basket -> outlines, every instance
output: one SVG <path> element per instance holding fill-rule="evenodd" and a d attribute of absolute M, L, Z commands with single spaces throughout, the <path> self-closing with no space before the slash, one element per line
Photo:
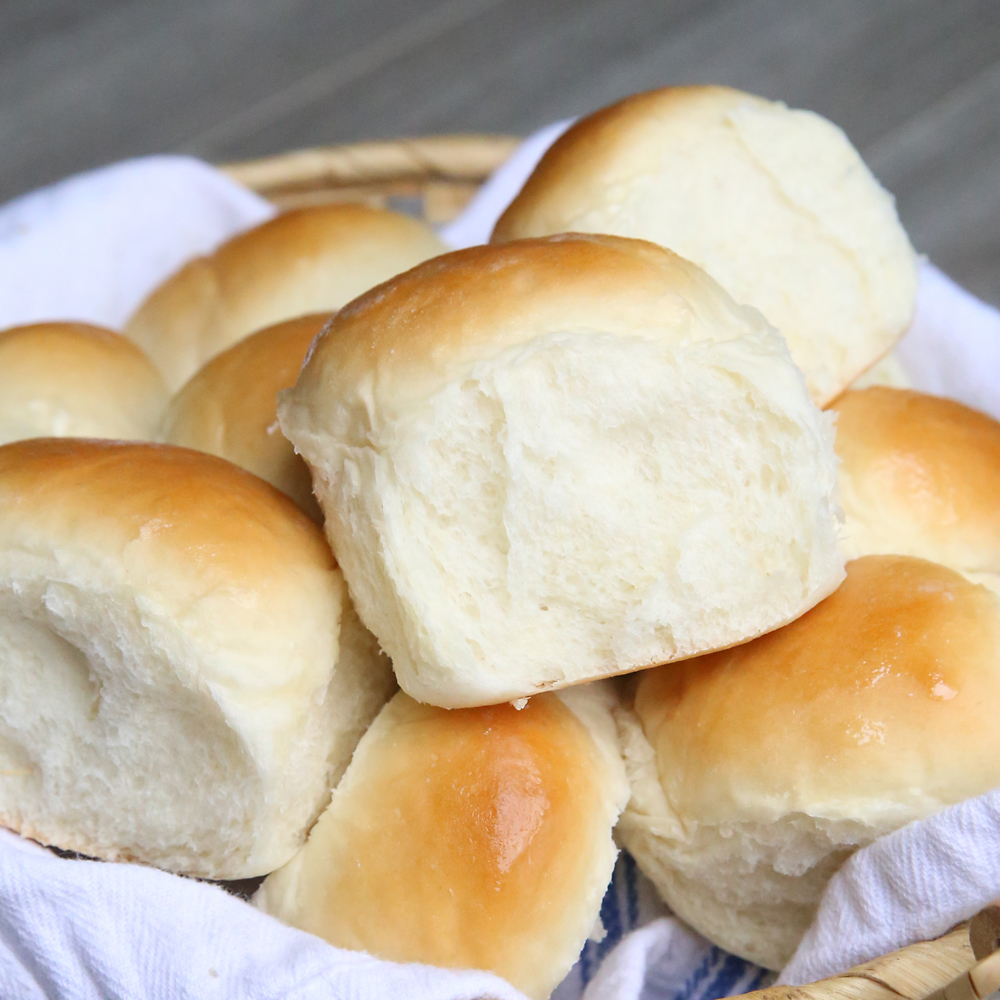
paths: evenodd
<path fill-rule="evenodd" d="M 434 224 L 446 223 L 458 215 L 491 172 L 508 157 L 521 140 L 511 136 L 467 135 L 422 138 L 375 142 L 302 150 L 220 167 L 226 174 L 284 209 L 342 202 L 361 202 L 408 212 Z"/>
<path fill-rule="evenodd" d="M 486 135 L 453 135 L 355 144 L 302 150 L 245 162 L 222 165 L 226 174 L 284 209 L 341 202 L 361 202 L 405 211 L 438 225 L 456 217 L 491 173 L 507 158 L 521 140 L 512 136 Z M 837 976 L 799 987 L 771 986 L 743 996 L 759 1000 L 921 1000 L 969 970 L 976 961 L 970 942 L 969 924 L 962 924 L 938 939 L 915 944 L 853 968 Z"/>
<path fill-rule="evenodd" d="M 920 1000 L 947 985 L 974 965 L 976 960 L 970 943 L 969 924 L 962 924 L 934 941 L 918 943 L 852 968 L 839 975 L 802 986 L 775 986 L 744 994 L 748 1000 L 832 1000 Z"/>

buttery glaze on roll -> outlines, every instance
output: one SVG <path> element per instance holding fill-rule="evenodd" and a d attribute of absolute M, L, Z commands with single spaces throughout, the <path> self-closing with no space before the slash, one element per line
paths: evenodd
<path fill-rule="evenodd" d="M 1000 702 L 1000 603 L 993 592 L 938 564 L 904 556 L 870 556 L 848 563 L 846 582 L 831 596 L 791 625 L 739 647 L 638 676 L 633 711 L 618 712 L 633 797 L 618 826 L 618 838 L 682 919 L 725 949 L 774 969 L 784 967 L 810 923 L 828 879 L 854 850 L 899 827 L 1000 785 L 1000 741 L 995 708 Z"/>
<path fill-rule="evenodd" d="M 908 327 L 914 311 L 917 282 L 917 257 L 898 219 L 892 198 L 877 182 L 843 132 L 823 117 L 724 86 L 670 87 L 634 95 L 578 121 L 553 144 L 495 228 L 493 242 L 571 231 L 596 232 L 646 239 L 673 250 L 704 268 L 738 301 L 758 308 L 787 339 L 792 358 L 805 374 L 814 400 L 824 406 L 888 351 Z"/>
<path fill-rule="evenodd" d="M 280 426 L 311 468 L 327 531 L 361 617 L 390 655 L 401 687 L 417 700 L 450 708 L 492 704 L 698 654 L 750 638 L 794 619 L 833 590 L 844 576 L 836 547 L 835 463 L 830 418 L 815 408 L 781 338 L 756 311 L 739 306 L 701 269 L 653 244 L 607 236 L 569 235 L 463 250 L 434 259 L 378 287 L 340 311 L 318 338 L 294 389 L 280 395 Z"/>
<path fill-rule="evenodd" d="M 332 314 L 327 313 L 305 316 L 271 326 L 247 337 L 211 360 L 190 379 L 170 403 L 160 429 L 160 440 L 218 455 L 258 475 L 292 498 L 314 521 L 322 522 L 322 514 L 312 492 L 310 470 L 281 432 L 277 422 L 277 393 L 294 385 L 308 348 Z"/>
<path fill-rule="evenodd" d="M 159 372 L 141 350 L 126 337 L 105 328 L 77 322 L 49 322 L 0 330 L 0 443 L 39 437 L 88 437 L 143 440 L 152 439 L 167 402 L 167 391 Z"/>
<path fill-rule="evenodd" d="M 263 875 L 289 860 L 326 803 L 358 740 L 394 687 L 387 663 L 365 654 L 339 572 L 319 529 L 289 499 L 256 477 L 214 456 L 164 445 L 39 438 L 0 447 L 0 824 L 47 844 L 107 859 L 136 860 L 173 871 L 217 879 Z"/>
<path fill-rule="evenodd" d="M 233 238 L 210 255 L 192 260 L 151 293 L 130 319 L 124 332 L 149 354 L 173 393 L 211 358 L 254 331 L 277 322 L 310 313 L 335 310 L 374 285 L 447 249 L 428 225 L 407 216 L 362 205 L 338 204 L 290 211 Z"/>
<path fill-rule="evenodd" d="M 629 794 L 605 692 L 592 686 L 533 698 L 519 711 L 510 704 L 450 711 L 419 704 L 401 692 L 385 707 L 362 740 L 330 804 L 296 858 L 266 880 L 254 902 L 267 912 L 344 948 L 360 950 L 384 959 L 493 971 L 533 998 L 544 999 L 571 968 L 596 922 L 617 854 L 610 832 Z"/>
<path fill-rule="evenodd" d="M 941 562 L 1000 591 L 1000 424 L 987 415 L 951 400 L 914 391 L 879 387 L 845 393 L 831 408 L 837 415 L 836 450 L 841 461 L 839 475 L 841 503 L 845 513 L 843 548 L 848 557 L 881 553 L 906 554 Z"/>

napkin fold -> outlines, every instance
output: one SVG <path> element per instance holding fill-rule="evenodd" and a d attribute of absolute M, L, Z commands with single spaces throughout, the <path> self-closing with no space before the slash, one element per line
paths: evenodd
<path fill-rule="evenodd" d="M 0 996 L 7 1000 L 376 1000 L 480 1000 L 526 1000 L 522 994 L 493 974 L 380 961 L 362 953 L 337 949 L 312 935 L 285 926 L 218 887 L 141 866 L 61 858 L 9 832 L 0 830 Z"/>
<path fill-rule="evenodd" d="M 0 997 L 74 1000 L 159 1000 L 165 998 L 377 1000 L 407 996 L 408 1000 L 523 1000 L 520 993 L 493 975 L 391 963 L 335 948 L 313 936 L 285 927 L 221 889 L 139 866 L 62 859 L 5 831 L 0 831 Z M 204 163 L 188 158 L 163 156 L 131 161 L 81 175 L 0 207 L 0 327 L 49 319 L 77 319 L 119 328 L 147 293 L 189 258 L 274 215 L 273 207 Z M 804 983 L 944 931 L 1000 895 L 1000 792 L 991 793 L 914 823 L 857 852 L 831 881 L 812 927 L 782 977 L 783 983 Z M 762 969 L 721 951 L 666 913 L 630 858 L 623 854 L 601 911 L 606 938 L 586 944 L 581 960 L 554 995 L 560 1000 L 661 1000 L 712 1000 L 759 987 L 774 978 Z M 971 404 L 1000 418 L 1000 315 L 925 261 L 921 268 L 917 317 L 897 352 L 918 387 Z M 571 123 L 562 121 L 528 139 L 441 236 L 454 247 L 481 243 L 548 145 Z"/>
<path fill-rule="evenodd" d="M 21 197 L 0 207 L 0 328 L 50 320 L 75 320 L 119 329 L 149 292 L 190 258 L 213 251 L 222 241 L 275 215 L 274 206 L 202 161 L 189 157 L 163 155 L 126 161 L 84 173 Z"/>
<path fill-rule="evenodd" d="M 1000 789 L 961 803 L 882 837 L 853 855 L 829 882 L 815 920 L 782 973 L 778 982 L 792 986 L 815 981 L 915 942 L 938 937 L 1000 897 Z"/>
<path fill-rule="evenodd" d="M 582 1000 L 714 1000 L 759 989 L 773 981 L 774 974 L 725 952 L 672 917 L 661 917 L 652 923 L 630 933 L 606 959 L 584 992 Z"/>

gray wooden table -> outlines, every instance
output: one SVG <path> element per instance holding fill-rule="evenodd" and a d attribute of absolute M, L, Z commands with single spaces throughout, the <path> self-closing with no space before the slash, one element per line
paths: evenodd
<path fill-rule="evenodd" d="M 216 161 L 247 158 L 299 147 L 396 136 L 466 131 L 525 133 L 550 120 L 591 110 L 635 90 L 678 82 L 722 82 L 821 112 L 843 127 L 899 202 L 900 211 L 917 247 L 975 293 L 1000 305 L 1000 0 L 324 0 L 0 0 L 0 201 L 84 168 L 121 158 L 159 151 L 185 151 Z"/>

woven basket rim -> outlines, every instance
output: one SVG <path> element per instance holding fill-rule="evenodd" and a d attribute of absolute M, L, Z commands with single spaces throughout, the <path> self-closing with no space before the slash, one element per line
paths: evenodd
<path fill-rule="evenodd" d="M 968 923 L 962 923 L 939 938 L 916 943 L 854 967 L 834 976 L 801 986 L 772 986 L 742 995 L 753 1000 L 920 1000 L 951 982 L 976 963 L 970 942 Z"/>
<path fill-rule="evenodd" d="M 322 184 L 326 186 L 348 186 L 403 180 L 429 180 L 481 182 L 523 141 L 516 136 L 488 134 L 455 134 L 380 141 L 371 141 L 296 150 L 251 160 L 222 164 L 219 168 L 235 180 L 261 193 Z"/>

